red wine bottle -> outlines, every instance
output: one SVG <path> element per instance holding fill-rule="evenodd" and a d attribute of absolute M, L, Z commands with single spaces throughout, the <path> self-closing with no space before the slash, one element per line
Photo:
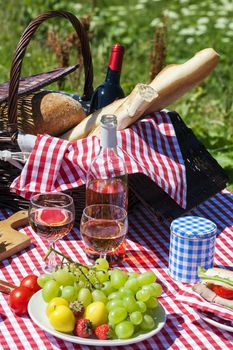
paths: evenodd
<path fill-rule="evenodd" d="M 121 44 L 116 44 L 112 46 L 111 54 L 108 67 L 105 81 L 99 86 L 95 90 L 91 100 L 90 109 L 90 113 L 109 104 L 115 100 L 119 98 L 123 98 L 125 96 L 123 90 L 120 85 L 120 80 L 121 70 L 124 52 L 124 48 Z"/>

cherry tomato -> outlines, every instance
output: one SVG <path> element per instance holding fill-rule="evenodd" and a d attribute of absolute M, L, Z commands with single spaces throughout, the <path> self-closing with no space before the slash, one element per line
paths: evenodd
<path fill-rule="evenodd" d="M 27 313 L 27 306 L 30 299 L 33 294 L 33 291 L 23 286 L 19 286 L 21 287 L 17 287 L 10 293 L 9 298 L 9 305 L 12 310 L 13 311 L 18 315 L 22 315 Z"/>
<path fill-rule="evenodd" d="M 212 289 L 218 296 L 224 297 L 222 298 L 233 300 L 233 290 L 225 288 L 225 287 L 218 285 L 214 285 L 213 284 Z"/>
<path fill-rule="evenodd" d="M 38 276 L 34 275 L 29 275 L 24 278 L 23 279 L 20 284 L 20 286 L 26 287 L 26 288 L 30 289 L 34 293 L 41 289 L 42 288 L 38 285 L 37 280 Z"/>

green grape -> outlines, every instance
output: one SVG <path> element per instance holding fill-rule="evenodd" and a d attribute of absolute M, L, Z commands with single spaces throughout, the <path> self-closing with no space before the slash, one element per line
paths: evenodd
<path fill-rule="evenodd" d="M 39 276 L 37 280 L 38 285 L 42 288 L 44 287 L 45 283 L 53 278 L 51 274 L 43 274 Z"/>
<path fill-rule="evenodd" d="M 143 319 L 141 323 L 140 324 L 140 328 L 145 331 L 149 331 L 153 329 L 155 326 L 155 322 L 153 318 L 149 315 L 148 314 L 144 314 L 143 317 Z"/>
<path fill-rule="evenodd" d="M 139 311 L 143 313 L 146 312 L 147 308 L 146 304 L 142 301 L 137 301 L 136 304 L 138 305 Z"/>
<path fill-rule="evenodd" d="M 77 298 L 78 292 L 77 294 L 77 289 L 73 286 L 66 286 L 62 288 L 62 290 L 61 297 L 65 299 L 70 302 L 76 300 Z"/>
<path fill-rule="evenodd" d="M 128 277 L 129 279 L 133 278 L 137 278 L 139 275 L 137 272 L 133 271 L 132 271 L 128 273 Z"/>
<path fill-rule="evenodd" d="M 130 289 L 123 287 L 122 286 L 119 290 L 119 294 L 121 298 L 123 298 L 127 296 L 134 296 L 134 294 Z"/>
<path fill-rule="evenodd" d="M 117 307 L 121 307 L 125 306 L 123 304 L 123 300 L 119 299 L 112 299 L 114 300 L 110 300 L 107 304 L 106 306 L 107 306 L 108 311 Z"/>
<path fill-rule="evenodd" d="M 93 301 L 100 301 L 104 303 L 105 305 L 108 301 L 108 300 L 106 296 L 103 291 L 99 290 L 95 289 L 97 290 L 94 290 L 92 293 L 92 297 Z"/>
<path fill-rule="evenodd" d="M 94 267 L 98 270 L 108 270 L 109 268 L 109 264 L 107 260 L 102 258 L 98 258 L 95 262 L 95 263 Z"/>
<path fill-rule="evenodd" d="M 156 279 L 156 275 L 152 271 L 149 271 L 145 272 L 139 275 L 137 278 L 139 285 L 142 286 L 153 283 Z"/>
<path fill-rule="evenodd" d="M 115 328 L 115 332 L 118 338 L 121 339 L 127 339 L 131 337 L 133 335 L 134 331 L 134 327 L 132 323 L 132 322 L 126 320 L 117 324 Z"/>
<path fill-rule="evenodd" d="M 109 293 L 108 298 L 110 300 L 117 299 L 121 299 L 121 296 L 119 292 L 114 292 L 110 294 Z"/>
<path fill-rule="evenodd" d="M 117 324 L 127 318 L 127 312 L 125 308 L 123 307 L 117 307 L 115 308 L 110 310 L 108 317 L 109 319 L 110 324 L 116 325 Z"/>
<path fill-rule="evenodd" d="M 157 298 L 154 297 L 150 297 L 145 303 L 148 309 L 149 308 L 153 309 L 156 308 L 158 306 L 158 302 Z"/>
<path fill-rule="evenodd" d="M 89 289 L 87 288 L 81 288 L 78 294 L 78 298 L 77 298 L 79 301 L 83 303 L 84 307 L 88 306 L 92 301 L 92 295 Z"/>
<path fill-rule="evenodd" d="M 111 272 L 110 280 L 113 287 L 117 289 L 118 289 L 124 285 L 128 277 L 126 273 L 126 272 L 123 271 L 118 269 L 113 269 Z"/>
<path fill-rule="evenodd" d="M 126 310 L 131 313 L 131 312 L 136 311 L 140 310 L 139 309 L 139 308 L 134 297 L 132 296 L 128 296 L 123 299 L 123 303 Z"/>
<path fill-rule="evenodd" d="M 151 296 L 158 297 L 162 294 L 162 286 L 158 283 L 153 283 L 150 285 L 153 290 L 153 295 L 151 292 Z"/>
<path fill-rule="evenodd" d="M 130 320 L 134 325 L 138 325 L 142 322 L 143 318 L 143 316 L 141 312 L 139 311 L 135 311 L 131 313 L 130 314 Z"/>
<path fill-rule="evenodd" d="M 136 298 L 137 300 L 145 302 L 146 301 L 150 298 L 150 292 L 148 290 L 144 289 L 140 289 L 136 294 Z"/>
<path fill-rule="evenodd" d="M 104 270 L 100 270 L 96 271 L 96 276 L 99 282 L 102 283 L 108 281 L 109 277 L 109 275 L 108 271 Z"/>
<path fill-rule="evenodd" d="M 53 273 L 53 276 L 55 280 L 56 280 L 58 284 L 64 286 L 73 285 L 75 279 L 73 274 L 69 272 L 64 269 L 59 269 Z"/>
<path fill-rule="evenodd" d="M 42 290 L 42 294 L 43 298 L 46 302 L 48 302 L 54 298 L 59 296 L 61 291 L 60 292 L 60 287 L 58 283 L 54 280 L 50 280 L 46 282 Z"/>
<path fill-rule="evenodd" d="M 116 290 L 112 285 L 110 281 L 107 281 L 103 283 L 103 286 L 101 290 L 105 293 L 106 297 L 107 296 L 116 291 Z"/>
<path fill-rule="evenodd" d="M 100 281 L 97 279 L 96 272 L 92 270 L 91 270 L 87 273 L 87 277 L 90 282 L 94 285 L 98 282 Z"/>
<path fill-rule="evenodd" d="M 124 286 L 125 288 L 129 289 L 135 293 L 139 288 L 141 286 L 139 286 L 137 278 L 133 277 L 131 278 L 129 278 L 126 282 Z"/>

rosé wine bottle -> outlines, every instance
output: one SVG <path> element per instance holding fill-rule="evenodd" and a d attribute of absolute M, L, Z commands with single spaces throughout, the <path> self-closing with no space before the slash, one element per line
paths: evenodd
<path fill-rule="evenodd" d="M 124 161 L 120 156 L 122 152 L 120 148 L 117 145 L 117 138 L 116 134 L 117 130 L 117 118 L 113 115 L 103 115 L 101 119 L 101 126 L 100 151 L 96 158 L 93 159 L 89 168 L 87 176 L 86 189 L 86 206 L 97 204 L 109 204 L 121 207 L 127 210 L 128 206 L 128 190 L 127 173 Z M 124 239 L 120 246 L 115 250 L 108 253 L 107 258 L 110 264 L 115 264 L 121 262 L 124 258 L 126 251 L 126 241 Z M 90 260 L 95 260 L 99 257 L 98 253 L 86 247 L 86 254 Z"/>

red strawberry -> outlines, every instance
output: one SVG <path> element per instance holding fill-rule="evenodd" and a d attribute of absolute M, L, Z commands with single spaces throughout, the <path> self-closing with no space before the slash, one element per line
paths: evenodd
<path fill-rule="evenodd" d="M 93 327 L 91 321 L 84 318 L 82 318 L 78 320 L 77 319 L 74 331 L 74 334 L 80 337 L 87 338 L 89 338 L 93 333 Z"/>
<path fill-rule="evenodd" d="M 77 300 L 76 301 L 70 302 L 69 307 L 72 311 L 73 312 L 75 317 L 78 318 L 82 316 L 84 312 L 84 308 L 83 303 Z"/>
<path fill-rule="evenodd" d="M 109 338 L 110 328 L 109 324 L 103 324 L 101 325 L 96 327 L 95 330 L 95 334 L 98 339 L 105 340 Z"/>

